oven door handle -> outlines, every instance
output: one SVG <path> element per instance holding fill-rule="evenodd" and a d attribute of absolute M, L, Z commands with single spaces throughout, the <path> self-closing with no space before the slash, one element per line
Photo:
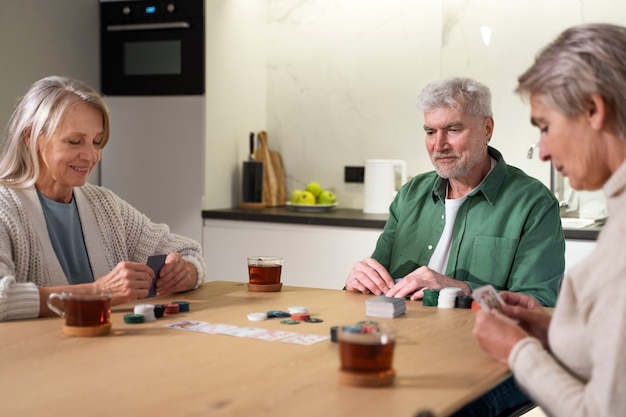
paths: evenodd
<path fill-rule="evenodd" d="M 141 24 L 127 24 L 111 25 L 107 25 L 107 31 L 111 32 L 130 31 L 143 31 L 150 30 L 173 29 L 189 29 L 191 26 L 189 22 L 183 21 L 176 22 L 149 23 Z"/>

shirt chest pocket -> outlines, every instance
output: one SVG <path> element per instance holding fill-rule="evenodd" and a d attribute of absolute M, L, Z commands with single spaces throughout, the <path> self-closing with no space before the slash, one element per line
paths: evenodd
<path fill-rule="evenodd" d="M 515 256 L 518 245 L 518 240 L 500 237 L 476 236 L 474 239 L 470 269 L 470 273 L 474 280 L 490 283 L 497 287 L 502 288 L 506 286 Z"/>

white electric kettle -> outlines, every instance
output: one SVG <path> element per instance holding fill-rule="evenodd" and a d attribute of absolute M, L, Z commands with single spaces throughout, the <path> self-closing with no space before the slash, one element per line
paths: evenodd
<path fill-rule="evenodd" d="M 396 194 L 396 170 L 400 170 L 401 185 L 407 182 L 406 162 L 402 160 L 380 159 L 369 159 L 365 161 L 364 176 L 364 203 L 363 212 L 371 214 L 387 214 L 389 211 L 389 206 Z"/>

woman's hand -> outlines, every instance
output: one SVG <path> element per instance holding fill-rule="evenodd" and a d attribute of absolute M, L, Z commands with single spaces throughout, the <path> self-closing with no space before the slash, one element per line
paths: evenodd
<path fill-rule="evenodd" d="M 548 331 L 551 320 L 551 316 L 542 308 L 538 301 L 531 297 L 523 294 L 503 291 L 499 293 L 505 304 L 502 309 L 503 313 L 509 317 L 519 322 L 519 326 L 527 333 L 531 336 L 537 338 L 542 344 L 545 349 L 549 349 L 548 342 Z"/>
<path fill-rule="evenodd" d="M 147 296 L 154 276 L 154 273 L 151 268 L 144 264 L 135 262 L 124 261 L 117 264 L 112 271 L 96 280 L 93 285 L 99 290 L 111 290 L 113 294 L 112 304 L 119 304 L 145 297 Z"/>
<path fill-rule="evenodd" d="M 494 309 L 490 312 L 486 312 L 482 310 L 477 311 L 473 334 L 481 348 L 491 355 L 497 361 L 508 366 L 508 358 L 511 351 L 517 342 L 528 336 L 528 334 L 514 322 Z"/>
<path fill-rule="evenodd" d="M 197 270 L 192 264 L 184 260 L 179 253 L 170 253 L 167 257 L 165 263 L 160 271 L 159 278 L 156 285 L 158 295 L 164 295 L 194 289 L 197 281 Z"/>

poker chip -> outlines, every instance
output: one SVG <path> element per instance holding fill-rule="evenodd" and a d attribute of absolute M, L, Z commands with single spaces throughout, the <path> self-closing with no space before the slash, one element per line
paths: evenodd
<path fill-rule="evenodd" d="M 293 307 L 288 307 L 288 310 L 290 314 L 303 313 L 307 313 L 309 312 L 308 308 L 301 306 L 291 306 Z"/>
<path fill-rule="evenodd" d="M 189 312 L 190 310 L 190 306 L 189 302 L 185 301 L 174 301 L 171 303 L 176 304 L 180 305 L 179 306 L 179 311 L 182 312 Z"/>
<path fill-rule="evenodd" d="M 124 315 L 124 322 L 130 324 L 134 324 L 143 323 L 144 321 L 144 315 L 140 314 L 133 314 L 129 313 Z"/>
<path fill-rule="evenodd" d="M 307 318 L 305 318 L 304 321 L 310 323 L 319 323 L 323 322 L 323 320 L 319 318 L 309 317 Z"/>
<path fill-rule="evenodd" d="M 300 322 L 299 320 L 287 319 L 283 320 L 281 320 L 280 324 L 291 325 L 299 324 Z"/>
<path fill-rule="evenodd" d="M 164 313 L 167 314 L 178 314 L 180 311 L 180 307 L 178 304 L 170 303 L 171 304 L 167 304 Z"/>
<path fill-rule="evenodd" d="M 154 312 L 155 318 L 162 318 L 164 314 L 166 307 L 166 305 L 164 304 L 157 304 L 155 305 L 154 306 Z"/>
<path fill-rule="evenodd" d="M 266 313 L 260 312 L 255 312 L 251 313 L 248 313 L 247 316 L 248 320 L 253 321 L 262 321 L 267 319 L 268 317 Z"/>
<path fill-rule="evenodd" d="M 455 308 L 461 308 L 470 309 L 473 299 L 471 296 L 462 295 L 458 295 L 455 300 Z"/>
<path fill-rule="evenodd" d="M 363 324 L 370 325 L 378 325 L 378 322 L 371 320 L 362 320 L 357 323 L 357 325 L 365 325 Z"/>
<path fill-rule="evenodd" d="M 143 321 L 147 322 L 156 320 L 155 311 L 155 306 L 151 304 L 139 304 L 141 305 L 136 305 L 134 308 L 134 313 L 139 315 L 143 315 Z"/>
<path fill-rule="evenodd" d="M 331 342 L 336 343 L 338 342 L 338 338 L 337 334 L 338 332 L 339 326 L 332 326 L 330 329 L 330 338 Z"/>
<path fill-rule="evenodd" d="M 271 310 L 267 312 L 267 317 L 270 318 L 287 318 L 291 317 L 291 314 L 289 312 L 277 310 Z"/>
<path fill-rule="evenodd" d="M 305 320 L 310 319 L 310 316 L 308 312 L 304 313 L 292 313 L 290 317 L 291 317 L 292 320 L 307 321 Z"/>
<path fill-rule="evenodd" d="M 437 306 L 438 304 L 439 290 L 431 289 L 426 289 L 422 292 L 424 293 L 423 300 L 423 305 L 426 306 Z"/>
<path fill-rule="evenodd" d="M 437 302 L 437 308 L 454 308 L 455 306 L 456 297 L 460 294 L 462 290 L 456 287 L 447 287 L 440 290 Z"/>

